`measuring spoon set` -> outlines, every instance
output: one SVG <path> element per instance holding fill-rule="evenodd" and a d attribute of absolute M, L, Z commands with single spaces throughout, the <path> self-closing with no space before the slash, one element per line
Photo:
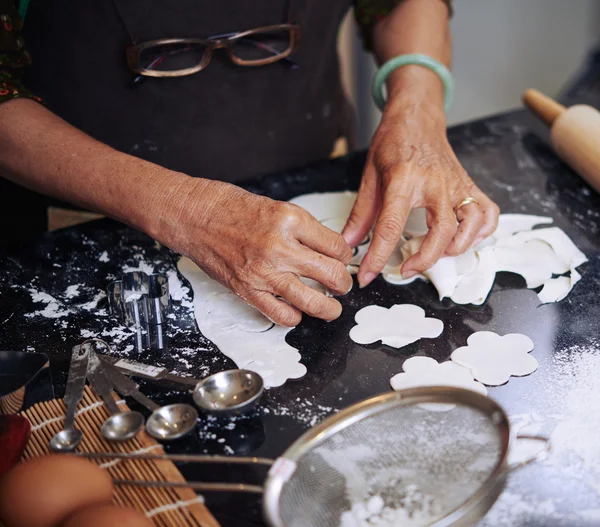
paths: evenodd
<path fill-rule="evenodd" d="M 95 350 L 96 343 L 110 351 L 108 344 L 100 339 L 90 339 L 73 348 L 64 400 L 66 408 L 65 427 L 50 440 L 50 448 L 56 452 L 69 452 L 74 450 L 82 440 L 82 432 L 74 426 L 77 406 L 82 398 L 87 378 L 94 393 L 101 398 L 111 414 L 101 426 L 101 436 L 110 441 L 125 441 L 132 438 L 145 426 L 148 434 L 157 439 L 166 441 L 180 438 L 194 429 L 198 418 L 197 410 L 189 404 L 181 403 L 160 406 L 143 394 L 136 383 L 124 374 L 156 380 L 165 379 L 178 389 L 191 391 L 195 403 L 204 411 L 223 414 L 240 413 L 249 409 L 257 403 L 263 391 L 263 379 L 254 372 L 243 370 L 224 371 L 199 380 L 169 374 L 165 369 L 97 354 Z M 124 397 L 129 396 L 152 412 L 147 420 L 137 411 L 121 411 L 112 395 L 114 390 Z"/>

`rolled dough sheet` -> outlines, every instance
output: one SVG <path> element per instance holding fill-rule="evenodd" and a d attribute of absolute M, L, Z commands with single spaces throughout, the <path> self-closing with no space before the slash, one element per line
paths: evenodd
<path fill-rule="evenodd" d="M 194 295 L 194 313 L 199 328 L 203 335 L 214 343 L 222 353 L 234 361 L 239 368 L 255 371 L 263 377 L 266 387 L 282 386 L 289 379 L 301 378 L 306 372 L 306 367 L 300 362 L 301 356 L 297 349 L 286 343 L 286 336 L 293 328 L 285 328 L 274 324 L 257 310 L 250 306 L 246 302 L 223 286 L 213 280 L 188 258 L 182 257 L 178 264 L 179 271 L 191 284 Z"/>

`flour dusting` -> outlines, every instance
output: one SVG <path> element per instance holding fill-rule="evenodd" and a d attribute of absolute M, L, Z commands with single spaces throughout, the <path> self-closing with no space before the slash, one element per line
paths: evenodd
<path fill-rule="evenodd" d="M 76 285 L 71 285 L 66 288 L 65 294 L 66 298 L 73 298 L 79 295 L 80 293 L 79 289 L 80 285 L 81 284 L 74 284 Z"/>
<path fill-rule="evenodd" d="M 42 316 L 48 318 L 59 318 L 67 316 L 72 312 L 55 298 L 47 293 L 38 291 L 32 288 L 29 289 L 31 298 L 34 303 L 41 303 L 45 304 L 43 309 L 30 313 L 24 314 L 28 319 L 36 316 Z"/>
<path fill-rule="evenodd" d="M 592 339 L 589 343 L 575 345 L 556 351 L 553 357 L 552 377 L 546 389 L 546 403 L 550 404 L 550 409 L 545 417 L 536 412 L 509 417 L 518 433 L 537 434 L 546 429 L 550 430 L 551 450 L 547 460 L 538 466 L 512 475 L 509 480 L 508 487 L 501 495 L 496 503 L 478 527 L 512 527 L 516 525 L 550 525 L 554 527 L 595 526 L 600 524 L 600 420 L 600 340 Z M 529 480 L 525 481 L 528 470 L 535 470 L 538 477 L 557 481 L 562 486 L 570 488 L 568 492 L 548 497 L 543 488 L 539 491 Z M 531 494 L 522 494 L 522 488 L 531 488 Z M 574 495 L 581 501 L 576 505 L 572 504 Z"/>

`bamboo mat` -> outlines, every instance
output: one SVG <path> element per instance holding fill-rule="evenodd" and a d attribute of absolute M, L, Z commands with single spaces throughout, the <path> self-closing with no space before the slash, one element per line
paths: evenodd
<path fill-rule="evenodd" d="M 114 503 L 123 506 L 134 508 L 148 516 L 157 527 L 220 527 L 203 502 L 203 498 L 190 489 L 184 488 L 148 488 L 115 486 Z M 134 439 L 124 442 L 108 442 L 100 434 L 100 426 L 109 415 L 105 406 L 93 393 L 86 385 L 84 396 L 78 408 L 74 425 L 83 432 L 83 439 L 78 448 L 78 452 L 118 452 L 163 454 L 164 450 L 161 445 L 143 430 Z M 63 400 L 55 400 L 39 403 L 20 414 L 31 422 L 31 436 L 23 456 L 27 459 L 51 453 L 49 447 L 49 441 L 55 433 L 62 429 L 65 412 Z M 106 470 L 115 479 L 135 479 L 185 481 L 178 469 L 171 461 L 165 460 L 91 460 Z M 125 401 L 119 400 L 117 405 L 124 410 L 128 409 Z"/>

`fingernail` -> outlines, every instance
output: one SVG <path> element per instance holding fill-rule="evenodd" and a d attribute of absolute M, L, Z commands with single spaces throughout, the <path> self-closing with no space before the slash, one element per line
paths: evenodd
<path fill-rule="evenodd" d="M 412 270 L 408 270 L 406 271 L 402 271 L 402 276 L 404 279 L 408 279 L 413 277 L 417 274 L 419 274 L 416 271 Z"/>
<path fill-rule="evenodd" d="M 367 272 L 369 273 L 364 274 L 362 278 L 363 279 L 359 279 L 359 286 L 361 289 L 365 287 L 371 283 L 375 278 L 376 274 L 371 272 Z"/>

